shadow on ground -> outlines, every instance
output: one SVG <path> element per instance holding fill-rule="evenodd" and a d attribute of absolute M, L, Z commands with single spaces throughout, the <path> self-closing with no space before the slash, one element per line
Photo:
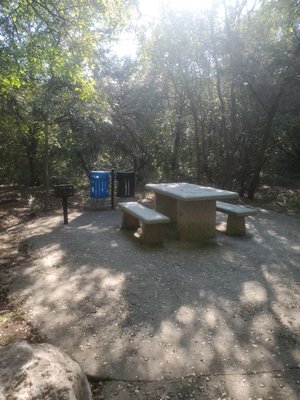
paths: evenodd
<path fill-rule="evenodd" d="M 201 378 L 207 383 L 221 378 L 223 391 L 234 398 L 247 399 L 254 396 L 296 399 L 300 392 L 299 308 L 300 304 L 299 284 L 300 280 L 300 229 L 298 219 L 261 210 L 257 217 L 248 218 L 247 235 L 242 238 L 229 237 L 218 231 L 216 238 L 204 245 L 180 242 L 169 239 L 160 247 L 141 246 L 133 237 L 131 232 L 120 231 L 121 215 L 118 211 L 72 213 L 66 226 L 62 224 L 61 217 L 42 218 L 28 223 L 25 240 L 31 254 L 31 259 L 20 272 L 14 284 L 14 292 L 23 299 L 29 318 L 47 337 L 48 342 L 59 346 L 76 359 L 89 376 L 136 382 L 143 379 L 149 385 L 158 380 L 174 382 L 178 377 Z M 196 390 L 204 390 L 200 383 Z M 224 222 L 219 214 L 218 223 Z"/>

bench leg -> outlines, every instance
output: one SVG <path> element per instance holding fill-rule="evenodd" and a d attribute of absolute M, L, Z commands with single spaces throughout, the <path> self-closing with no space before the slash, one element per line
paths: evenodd
<path fill-rule="evenodd" d="M 122 223 L 122 228 L 130 230 L 135 230 L 139 228 L 140 224 L 139 225 L 139 220 L 135 217 L 125 212 L 123 212 Z"/>
<path fill-rule="evenodd" d="M 141 233 L 140 238 L 143 243 L 148 244 L 158 244 L 162 242 L 162 229 L 161 224 L 146 224 L 142 223 L 141 226 Z"/>
<path fill-rule="evenodd" d="M 228 215 L 227 223 L 226 234 L 234 236 L 238 236 L 246 234 L 245 233 L 245 216 L 238 216 L 231 214 Z"/>

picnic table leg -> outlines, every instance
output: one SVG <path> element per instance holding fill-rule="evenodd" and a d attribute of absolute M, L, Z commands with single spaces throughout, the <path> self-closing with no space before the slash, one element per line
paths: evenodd
<path fill-rule="evenodd" d="M 245 216 L 237 216 L 233 214 L 228 214 L 227 223 L 226 234 L 234 236 L 240 236 L 245 234 Z"/>
<path fill-rule="evenodd" d="M 140 237 L 141 241 L 145 244 L 158 244 L 162 242 L 162 229 L 161 224 L 146 224 L 142 223 L 141 226 L 141 233 Z"/>
<path fill-rule="evenodd" d="M 122 223 L 122 228 L 130 230 L 134 230 L 138 229 L 140 225 L 139 220 L 135 217 L 125 212 L 123 212 Z"/>
<path fill-rule="evenodd" d="M 177 200 L 167 196 L 162 195 L 158 193 L 156 193 L 155 198 L 155 210 L 167 216 L 172 220 L 170 221 L 176 223 L 177 217 Z"/>
<path fill-rule="evenodd" d="M 178 235 L 180 240 L 199 241 L 206 240 L 215 236 L 216 207 L 216 200 L 206 200 L 204 201 L 196 201 L 190 202 L 178 201 L 177 226 Z"/>

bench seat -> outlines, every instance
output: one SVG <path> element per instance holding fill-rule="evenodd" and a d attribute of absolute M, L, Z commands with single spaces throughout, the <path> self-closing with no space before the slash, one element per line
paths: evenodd
<path fill-rule="evenodd" d="M 216 210 L 228 214 L 226 233 L 229 235 L 245 235 L 245 217 L 251 215 L 257 214 L 257 210 L 255 208 L 249 207 L 243 205 L 235 204 L 231 204 L 219 201 L 216 201 Z"/>
<path fill-rule="evenodd" d="M 139 203 L 135 202 L 125 202 L 117 204 L 123 212 L 122 228 L 127 229 L 139 229 L 141 221 L 141 233 L 140 237 L 141 241 L 147 244 L 156 244 L 162 242 L 162 230 L 161 228 L 162 224 L 168 223 L 170 222 L 170 218 L 162 214 Z"/>

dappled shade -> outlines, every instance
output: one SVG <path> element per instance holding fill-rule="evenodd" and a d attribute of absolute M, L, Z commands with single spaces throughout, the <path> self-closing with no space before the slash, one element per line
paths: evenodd
<path fill-rule="evenodd" d="M 105 211 L 98 213 L 72 213 L 68 226 L 63 226 L 58 216 L 31 222 L 26 233 L 28 245 L 32 252 L 32 259 L 17 278 L 14 288 L 25 301 L 29 317 L 46 335 L 49 342 L 60 346 L 76 359 L 89 375 L 134 380 L 174 379 L 181 376 L 221 375 L 229 394 L 247 399 L 259 390 L 260 394 L 272 392 L 274 383 L 273 374 L 281 374 L 280 382 L 292 398 L 296 398 L 297 388 L 286 377 L 299 366 L 300 358 L 297 333 L 299 329 L 298 292 L 300 246 L 297 220 L 269 212 L 262 212 L 256 217 L 250 217 L 245 238 L 231 238 L 219 232 L 216 238 L 204 246 L 170 240 L 158 248 L 142 246 L 120 230 L 121 216 L 120 212 Z M 250 381 L 257 372 L 257 387 L 252 387 Z"/>

